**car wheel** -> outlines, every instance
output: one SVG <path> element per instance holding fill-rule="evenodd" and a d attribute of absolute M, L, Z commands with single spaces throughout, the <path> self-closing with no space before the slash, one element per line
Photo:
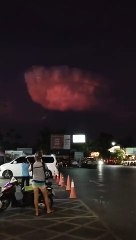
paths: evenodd
<path fill-rule="evenodd" d="M 12 171 L 8 170 L 6 170 L 3 172 L 3 176 L 5 179 L 9 179 L 13 177 L 13 175 Z"/>
<path fill-rule="evenodd" d="M 45 174 L 45 178 L 48 179 L 49 178 L 53 178 L 52 173 L 49 169 L 47 170 L 46 170 Z"/>

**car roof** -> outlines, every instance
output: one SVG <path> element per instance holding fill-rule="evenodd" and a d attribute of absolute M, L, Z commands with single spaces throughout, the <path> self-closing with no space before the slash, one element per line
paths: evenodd
<path fill-rule="evenodd" d="M 45 155 L 45 154 L 41 156 L 46 157 L 54 157 L 54 155 L 53 154 Z M 34 157 L 36 155 L 34 154 L 30 155 L 26 155 L 25 157 Z"/>
<path fill-rule="evenodd" d="M 36 155 L 34 154 L 28 155 L 24 154 L 22 155 L 21 155 L 10 161 L 11 162 L 16 161 L 18 158 L 23 157 L 27 158 L 28 157 L 34 157 Z M 51 155 L 43 155 L 43 157 L 55 157 L 55 155 L 53 154 L 49 154 Z"/>

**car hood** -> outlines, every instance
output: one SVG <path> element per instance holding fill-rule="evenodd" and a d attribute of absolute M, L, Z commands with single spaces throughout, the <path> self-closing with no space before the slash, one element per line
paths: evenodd
<path fill-rule="evenodd" d="M 0 165 L 0 168 L 3 167 L 9 166 L 9 163 L 5 163 L 5 164 Z"/>

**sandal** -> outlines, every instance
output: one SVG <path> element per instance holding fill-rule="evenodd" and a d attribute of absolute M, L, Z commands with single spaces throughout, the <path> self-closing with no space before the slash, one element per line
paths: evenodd
<path fill-rule="evenodd" d="M 37 212 L 36 211 L 35 216 L 39 216 L 39 212 Z"/>
<path fill-rule="evenodd" d="M 52 209 L 51 211 L 47 212 L 47 214 L 49 214 L 54 212 Z"/>

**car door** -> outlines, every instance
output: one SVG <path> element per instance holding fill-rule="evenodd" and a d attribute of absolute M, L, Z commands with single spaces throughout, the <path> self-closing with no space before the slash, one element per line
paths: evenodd
<path fill-rule="evenodd" d="M 22 177 L 22 164 L 25 159 L 25 156 L 20 157 L 16 158 L 13 162 L 12 160 L 11 167 L 11 171 L 13 172 L 13 176 L 16 177 Z"/>
<path fill-rule="evenodd" d="M 58 175 L 58 170 L 57 166 L 58 168 L 57 162 L 54 156 L 50 155 L 44 155 L 42 158 L 43 162 L 45 162 L 48 168 L 52 173 L 52 175 L 55 175 L 53 174 Z"/>
<path fill-rule="evenodd" d="M 28 162 L 29 162 L 31 166 L 29 166 L 29 168 L 30 170 L 31 168 L 31 172 L 29 169 L 29 172 L 30 177 L 32 177 L 32 169 L 34 167 L 32 167 L 35 161 L 34 156 L 27 156 L 26 158 Z"/>

